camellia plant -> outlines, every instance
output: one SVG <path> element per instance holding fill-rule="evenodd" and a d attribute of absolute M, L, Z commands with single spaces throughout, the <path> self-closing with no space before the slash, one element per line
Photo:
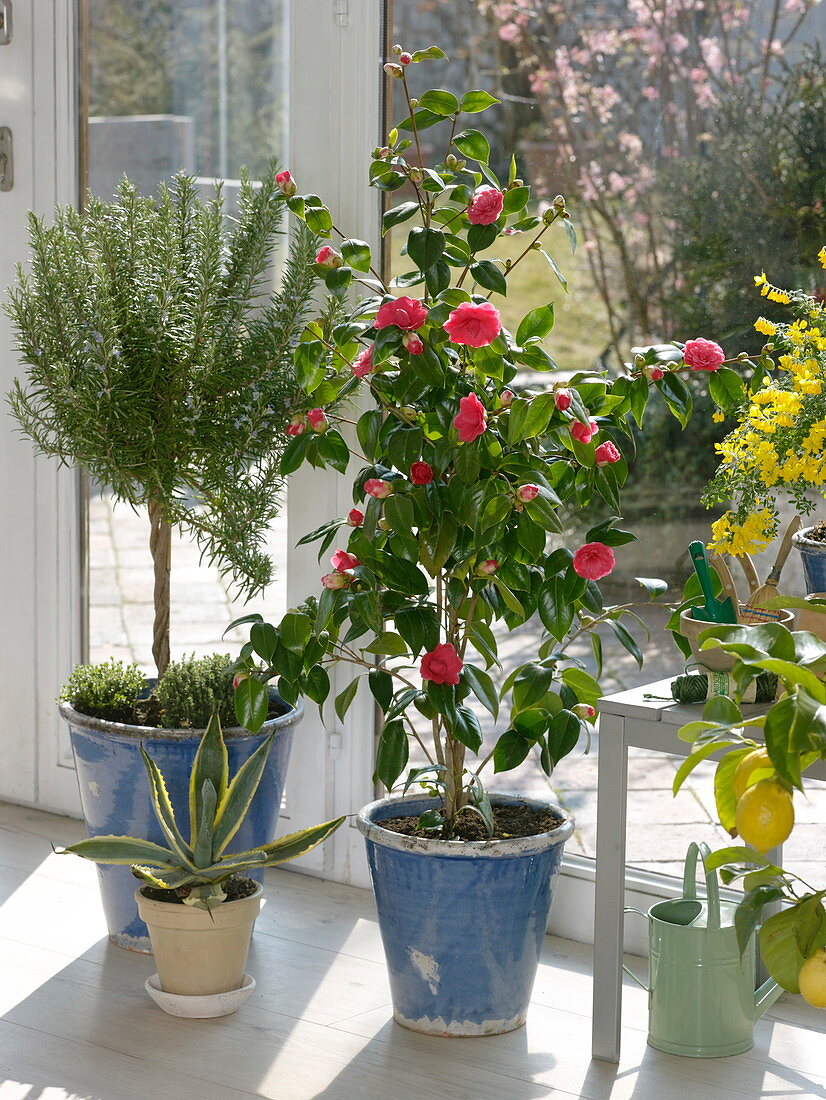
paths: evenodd
<path fill-rule="evenodd" d="M 392 789 L 408 764 L 411 739 L 424 762 L 407 776 L 441 795 L 441 808 L 427 812 L 419 825 L 446 839 L 455 836 L 465 814 L 474 810 L 492 831 L 492 811 L 479 774 L 490 760 L 497 773 L 513 768 L 535 749 L 547 774 L 572 750 L 594 716 L 601 685 L 570 656 L 570 643 L 589 635 L 601 670 L 602 644 L 596 627 L 606 623 L 641 663 L 642 653 L 623 621 L 631 606 L 605 607 L 598 582 L 615 568 L 615 549 L 634 537 L 616 526 L 631 447 L 630 416 L 642 419 L 651 384 L 658 386 L 677 415 L 687 415 L 685 389 L 676 374 L 687 366 L 680 348 L 662 368 L 655 353 L 639 355 L 631 376 L 612 382 L 599 373 L 582 373 L 532 389 L 517 388 L 518 372 L 557 370 L 543 343 L 555 324 L 552 301 L 538 303 L 511 332 L 504 327 L 496 303 L 508 293 L 508 278 L 530 251 L 540 251 L 563 288 L 566 282 L 545 244 L 560 229 L 572 247 L 576 236 L 562 195 L 542 215 L 530 212 L 530 190 L 517 177 L 514 161 L 505 184 L 489 169 L 489 142 L 479 130 L 462 123 L 497 102 L 486 91 L 470 91 L 460 99 L 441 89 L 410 100 L 406 67 L 445 56 L 435 46 L 411 55 L 399 48 L 386 70 L 401 82 L 410 111 L 371 158 L 370 184 L 388 194 L 405 188 L 405 198 L 382 216 L 384 233 L 411 221 L 403 249 L 409 268 L 388 285 L 374 265 L 368 245 L 341 234 L 317 196 L 301 195 L 288 172 L 280 177 L 284 201 L 314 232 L 332 239 L 318 251 L 315 267 L 331 295 L 324 316 L 307 327 L 295 354 L 296 373 L 306 395 L 305 408 L 294 417 L 281 469 L 287 475 L 304 462 L 345 471 L 357 459 L 352 509 L 302 538 L 304 544 L 320 542 L 319 559 L 333 551 L 319 591 L 275 626 L 255 618 L 240 658 L 236 704 L 242 723 L 254 730 L 266 711 L 266 680 L 277 677 L 279 693 L 289 702 L 304 694 L 322 706 L 330 693 L 329 666 L 344 660 L 360 672 L 334 702 L 342 719 L 364 676 L 383 716 L 374 777 Z M 495 623 L 517 630 L 537 612 L 548 633 L 534 659 L 512 670 L 498 691 L 490 670 L 499 665 Z M 560 511 L 566 505 L 599 511 L 581 546 L 563 546 Z M 441 159 L 430 168 L 422 159 L 420 133 L 441 124 L 447 132 Z M 471 696 L 505 727 L 480 760 L 483 737 Z M 371 405 L 359 413 L 350 398 L 360 389 Z M 367 292 L 352 305 L 348 289 Z M 666 586 L 645 580 L 652 594 Z"/>
<path fill-rule="evenodd" d="M 715 795 L 719 819 L 724 828 L 745 843 L 713 853 L 706 868 L 721 868 L 726 882 L 741 878 L 745 893 L 734 920 L 742 946 L 749 940 L 766 906 L 782 902 L 786 906 L 766 919 L 760 931 L 761 955 L 772 976 L 788 991 L 801 992 L 814 1005 L 826 1008 L 826 889 L 814 887 L 777 864 L 766 853 L 784 843 L 794 830 L 794 792 L 804 793 L 804 775 L 818 761 L 826 760 L 826 643 L 809 632 L 791 632 L 777 622 L 748 627 L 717 625 L 701 634 L 703 648 L 721 647 L 738 658 L 731 675 L 738 691 L 734 699 L 719 695 L 705 704 L 702 720 L 689 723 L 678 734 L 694 746 L 674 780 L 675 794 L 695 766 L 721 749 L 726 750 L 716 768 Z M 747 688 L 764 672 L 776 673 L 784 689 L 765 715 L 744 714 L 740 702 Z M 761 746 L 750 736 L 757 728 L 762 730 L 766 741 Z M 826 604 L 806 605 L 826 612 Z M 788 598 L 780 597 L 774 602 L 788 605 Z"/>

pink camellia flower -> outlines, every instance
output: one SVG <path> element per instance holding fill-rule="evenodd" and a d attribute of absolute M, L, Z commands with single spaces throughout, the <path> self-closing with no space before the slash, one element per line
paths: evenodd
<path fill-rule="evenodd" d="M 575 705 L 572 709 L 573 713 L 582 719 L 589 720 L 596 717 L 596 710 L 592 705 L 581 703 Z"/>
<path fill-rule="evenodd" d="M 468 209 L 468 218 L 471 224 L 478 225 L 489 225 L 496 221 L 502 212 L 504 199 L 503 192 L 491 186 L 485 186 L 475 192 Z"/>
<path fill-rule="evenodd" d="M 487 416 L 485 408 L 474 393 L 472 393 L 460 399 L 459 406 L 459 413 L 455 416 L 453 423 L 462 442 L 471 442 L 484 433 L 487 426 Z"/>
<path fill-rule="evenodd" d="M 296 194 L 297 188 L 293 178 L 291 174 L 288 170 L 284 170 L 276 175 L 275 180 L 280 190 L 285 196 L 290 197 Z"/>
<path fill-rule="evenodd" d="M 555 391 L 554 396 L 555 405 L 558 410 L 563 411 L 567 410 L 570 406 L 572 402 L 572 398 L 569 390 L 563 388 Z"/>
<path fill-rule="evenodd" d="M 420 337 L 414 333 L 406 333 L 402 339 L 403 344 L 409 354 L 414 356 L 421 355 L 424 350 L 424 344 Z"/>
<path fill-rule="evenodd" d="M 448 684 L 455 685 L 459 683 L 459 675 L 463 667 L 462 661 L 451 643 L 443 643 L 438 645 L 431 651 L 424 654 L 420 667 L 420 673 L 423 679 L 432 681 L 437 684 Z"/>
<path fill-rule="evenodd" d="M 427 310 L 422 301 L 403 296 L 384 303 L 379 309 L 373 326 L 378 330 L 394 325 L 403 331 L 412 331 L 418 329 L 425 321 L 427 317 Z"/>
<path fill-rule="evenodd" d="M 584 444 L 590 443 L 592 438 L 598 433 L 599 429 L 597 423 L 594 419 L 589 419 L 589 424 L 587 425 L 577 420 L 573 421 L 570 426 L 571 435 L 575 439 Z"/>
<path fill-rule="evenodd" d="M 235 691 L 239 687 L 240 683 L 249 678 L 250 673 L 244 672 L 237 672 L 233 678 L 232 682 L 232 686 Z"/>
<path fill-rule="evenodd" d="M 515 394 L 511 391 L 507 389 L 501 392 L 499 400 L 502 407 L 506 408 L 512 404 Z"/>
<path fill-rule="evenodd" d="M 339 590 L 346 588 L 352 583 L 353 579 L 351 576 L 338 572 L 327 574 L 321 577 L 322 586 L 328 589 Z"/>
<path fill-rule="evenodd" d="M 303 434 L 307 426 L 306 418 L 303 414 L 299 414 L 292 417 L 286 429 L 286 434 L 293 437 Z"/>
<path fill-rule="evenodd" d="M 598 580 L 611 573 L 615 565 L 615 557 L 611 548 L 599 542 L 591 542 L 585 544 L 577 550 L 573 557 L 573 568 L 579 576 L 589 580 Z"/>
<path fill-rule="evenodd" d="M 499 562 L 494 559 L 488 559 L 478 564 L 476 572 L 481 576 L 490 576 L 498 570 L 499 566 Z"/>
<path fill-rule="evenodd" d="M 652 381 L 657 381 L 663 378 L 665 373 L 662 368 L 654 366 L 646 366 L 644 369 L 644 374 L 646 378 Z"/>
<path fill-rule="evenodd" d="M 622 457 L 620 452 L 612 442 L 607 441 L 595 449 L 595 460 L 597 466 L 606 466 L 618 462 Z"/>
<path fill-rule="evenodd" d="M 489 346 L 497 337 L 501 329 L 500 314 L 489 301 L 479 304 L 468 302 L 461 304 L 450 313 L 444 327 L 453 343 L 475 347 Z"/>
<path fill-rule="evenodd" d="M 725 359 L 725 354 L 722 348 L 716 342 L 700 338 L 686 342 L 684 353 L 684 360 L 687 366 L 696 371 L 716 371 Z"/>
<path fill-rule="evenodd" d="M 329 421 L 323 409 L 319 408 L 315 408 L 307 412 L 307 419 L 313 431 L 320 433 L 325 432 L 329 427 Z"/>
<path fill-rule="evenodd" d="M 524 503 L 532 501 L 536 498 L 540 491 L 538 486 L 533 484 L 526 484 L 519 487 L 516 491 L 516 496 L 519 501 Z"/>
<path fill-rule="evenodd" d="M 371 372 L 373 368 L 372 355 L 373 357 L 373 346 L 372 343 L 369 347 L 361 351 L 352 364 L 352 370 L 354 375 L 360 378 L 365 376 Z"/>
<path fill-rule="evenodd" d="M 399 54 L 398 59 L 399 63 L 405 66 L 409 65 L 412 61 L 412 55 L 406 51 Z"/>
<path fill-rule="evenodd" d="M 417 461 L 412 464 L 410 468 L 410 480 L 414 485 L 423 486 L 429 484 L 433 479 L 433 469 L 429 464 L 423 461 Z"/>
<path fill-rule="evenodd" d="M 343 266 L 343 257 L 333 248 L 325 245 L 319 251 L 315 259 L 315 263 L 326 268 L 333 269 Z"/>
<path fill-rule="evenodd" d="M 370 478 L 364 483 L 364 491 L 369 495 L 377 499 L 385 499 L 392 495 L 394 491 L 391 483 L 383 479 Z"/>
<path fill-rule="evenodd" d="M 364 515 L 362 511 L 356 508 L 352 508 L 348 513 L 346 520 L 347 525 L 354 527 L 358 527 L 362 525 L 364 521 Z"/>
<path fill-rule="evenodd" d="M 353 569 L 360 565 L 359 559 L 345 550 L 338 548 L 331 558 L 331 563 L 336 571 L 343 571 Z"/>

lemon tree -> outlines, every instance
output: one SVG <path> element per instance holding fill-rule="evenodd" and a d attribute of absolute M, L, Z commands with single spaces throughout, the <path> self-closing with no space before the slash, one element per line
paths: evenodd
<path fill-rule="evenodd" d="M 678 734 L 693 747 L 674 779 L 675 794 L 698 763 L 722 752 L 715 773 L 715 802 L 720 822 L 733 838 L 746 842 L 718 850 L 706 862 L 707 871 L 719 868 L 726 883 L 741 879 L 745 893 L 736 913 L 737 934 L 742 947 L 760 923 L 765 906 L 780 902 L 781 909 L 765 920 L 760 929 L 761 955 L 772 977 L 790 992 L 801 992 L 810 1004 L 826 1008 L 826 890 L 818 890 L 773 861 L 768 853 L 785 842 L 794 830 L 794 794 L 803 793 L 805 772 L 826 755 L 826 643 L 809 632 L 791 632 L 776 622 L 750 627 L 716 625 L 700 635 L 702 648 L 721 647 L 738 658 L 731 675 L 738 688 L 733 698 L 718 696 L 706 702 L 701 720 L 686 724 Z M 758 675 L 767 671 L 778 675 L 783 692 L 764 716 L 743 715 L 741 697 Z M 762 729 L 764 745 L 748 736 Z M 782 599 L 783 607 L 799 602 Z"/>

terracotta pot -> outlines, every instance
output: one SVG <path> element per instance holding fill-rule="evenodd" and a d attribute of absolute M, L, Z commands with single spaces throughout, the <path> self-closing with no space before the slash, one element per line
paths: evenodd
<path fill-rule="evenodd" d="M 734 654 L 728 653 L 718 647 L 701 651 L 698 636 L 704 631 L 721 624 L 694 619 L 689 608 L 680 614 L 680 632 L 689 642 L 693 663 L 714 671 L 729 671 L 733 668 L 737 658 Z M 791 630 L 794 626 L 794 613 L 787 610 L 777 611 L 777 622 Z M 764 624 L 740 622 L 736 625 L 743 627 L 759 626 Z M 697 671 L 694 667 L 689 667 L 689 671 Z"/>
<path fill-rule="evenodd" d="M 207 996 L 236 990 L 242 987 L 253 926 L 260 909 L 262 886 L 258 884 L 255 893 L 245 898 L 222 903 L 210 912 L 187 905 L 153 900 L 144 896 L 140 888 L 134 894 L 141 918 L 148 927 L 161 987 L 164 992 L 188 996 Z"/>

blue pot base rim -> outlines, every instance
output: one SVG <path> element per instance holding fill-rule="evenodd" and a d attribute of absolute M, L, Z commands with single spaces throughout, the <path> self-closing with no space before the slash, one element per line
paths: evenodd
<path fill-rule="evenodd" d="M 428 1035 L 449 1038 L 475 1038 L 502 1034 L 519 1029 L 525 1025 L 527 1013 L 520 1013 L 511 1019 L 485 1021 L 481 1024 L 473 1021 L 452 1020 L 448 1022 L 442 1017 L 431 1018 L 423 1017 L 415 1020 L 409 1019 L 394 1010 L 393 1018 L 401 1026 L 409 1030 Z"/>

